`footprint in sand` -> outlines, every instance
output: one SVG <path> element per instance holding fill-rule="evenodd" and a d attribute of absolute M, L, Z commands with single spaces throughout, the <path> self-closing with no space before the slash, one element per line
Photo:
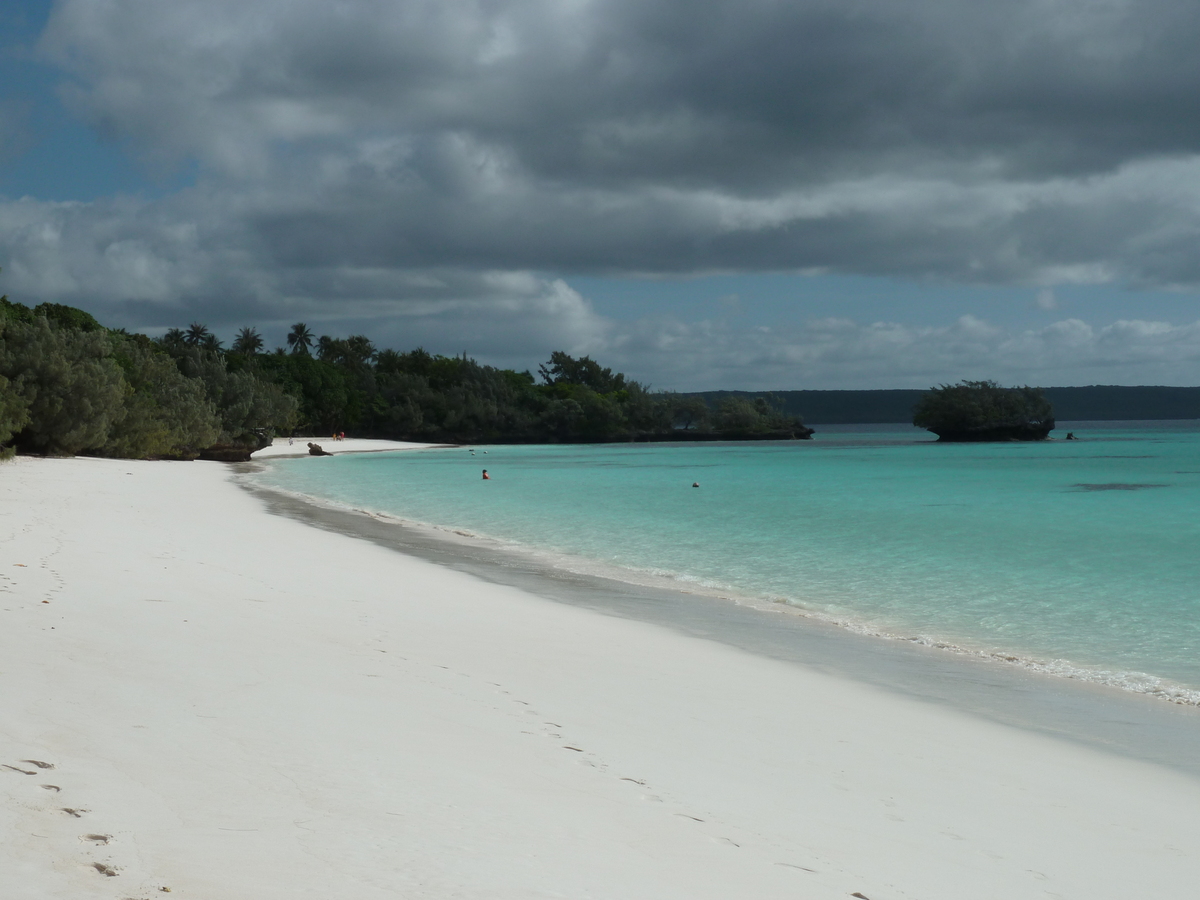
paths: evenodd
<path fill-rule="evenodd" d="M 34 771 L 31 771 L 7 764 L 2 764 L 3 768 L 7 769 L 27 775 L 33 775 L 38 774 Z"/>
<path fill-rule="evenodd" d="M 90 810 L 71 808 L 59 808 L 64 812 L 76 818 L 81 818 L 83 814 L 87 813 Z"/>
<path fill-rule="evenodd" d="M 40 787 L 47 790 L 51 790 L 55 792 L 60 792 L 62 788 L 56 785 L 48 784 L 41 784 Z"/>
<path fill-rule="evenodd" d="M 106 864 L 98 862 L 91 864 L 98 872 L 108 877 L 116 877 L 118 874 L 118 870 Z"/>
<path fill-rule="evenodd" d="M 81 836 L 80 840 L 86 841 L 98 844 L 108 844 L 112 839 L 112 835 L 100 834 L 88 834 Z"/>
<path fill-rule="evenodd" d="M 29 759 L 23 759 L 19 762 L 27 763 L 35 766 L 40 769 L 46 770 L 47 769 L 54 769 L 56 765 L 39 760 Z"/>
<path fill-rule="evenodd" d="M 802 870 L 807 872 L 816 874 L 818 871 L 807 867 L 794 864 L 786 863 L 776 863 L 776 865 L 798 869 Z"/>

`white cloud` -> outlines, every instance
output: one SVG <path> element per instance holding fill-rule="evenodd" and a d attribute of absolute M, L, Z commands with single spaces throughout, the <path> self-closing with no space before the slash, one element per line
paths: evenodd
<path fill-rule="evenodd" d="M 1049 288 L 1043 288 L 1038 293 L 1036 299 L 1036 304 L 1038 308 L 1044 311 L 1051 311 L 1057 309 L 1059 304 L 1054 291 Z"/>
<path fill-rule="evenodd" d="M 949 324 L 935 327 L 913 327 L 891 322 L 858 323 L 847 319 L 818 319 L 790 329 L 737 329 L 712 321 L 689 324 L 671 320 L 646 320 L 616 329 L 605 348 L 607 359 L 614 359 L 661 387 L 680 389 L 732 389 L 762 390 L 863 388 L 919 388 L 966 379 L 995 379 L 1004 383 L 1052 386 L 1098 383 L 1195 385 L 1200 382 L 1200 321 L 1186 325 L 1141 321 L 1119 321 L 1098 329 L 1078 319 L 1063 320 L 1039 329 L 1009 330 L 967 315 Z M 702 370 L 695 369 L 687 361 L 698 358 L 705 360 Z"/>

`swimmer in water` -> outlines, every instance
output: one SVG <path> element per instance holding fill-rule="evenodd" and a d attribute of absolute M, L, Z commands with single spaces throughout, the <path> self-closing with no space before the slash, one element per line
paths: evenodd
<path fill-rule="evenodd" d="M 490 480 L 490 477 L 487 470 L 485 468 L 482 472 L 482 479 L 485 480 Z"/>
<path fill-rule="evenodd" d="M 700 486 L 698 482 L 693 482 L 692 487 L 695 488 L 699 488 Z"/>

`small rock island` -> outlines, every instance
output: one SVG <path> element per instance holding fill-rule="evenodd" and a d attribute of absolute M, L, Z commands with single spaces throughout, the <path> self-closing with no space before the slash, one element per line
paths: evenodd
<path fill-rule="evenodd" d="M 1040 388 L 1022 387 L 1005 388 L 992 381 L 963 381 L 955 385 L 943 385 L 931 389 L 919 399 L 913 411 L 913 424 L 937 435 L 939 442 L 1025 441 L 1044 440 L 1055 426 L 1053 409 Z"/>

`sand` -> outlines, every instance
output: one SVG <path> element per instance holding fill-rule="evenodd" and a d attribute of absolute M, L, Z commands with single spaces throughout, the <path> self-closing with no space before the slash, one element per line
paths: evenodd
<path fill-rule="evenodd" d="M 378 439 L 347 438 L 337 442 L 328 436 L 304 436 L 293 438 L 289 445 L 287 438 L 275 438 L 273 444 L 253 453 L 253 459 L 260 460 L 283 457 L 305 457 L 310 455 L 307 444 L 311 442 L 318 444 L 321 448 L 331 455 L 356 452 L 375 452 L 420 449 L 446 445 L 410 442 L 402 442 Z"/>
<path fill-rule="evenodd" d="M 646 624 L 556 603 L 265 512 L 221 464 L 19 459 L 0 468 L 0 797 L 0 899 L 179 897 L 208 900 L 428 898 L 1074 898 L 1189 896 L 1200 873 L 1200 782 L 1185 775 Z"/>

